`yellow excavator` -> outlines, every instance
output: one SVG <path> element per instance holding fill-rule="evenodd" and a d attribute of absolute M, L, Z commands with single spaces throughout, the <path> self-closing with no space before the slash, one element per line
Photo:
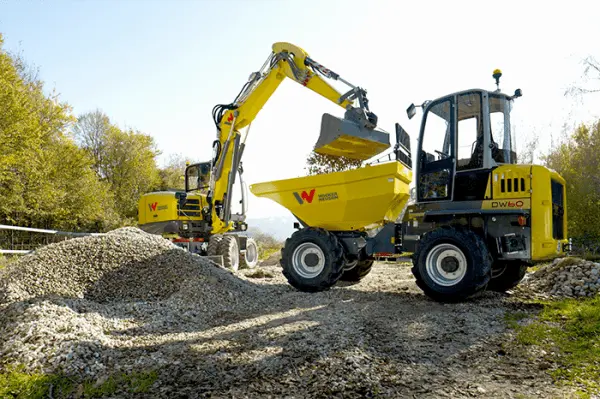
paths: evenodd
<path fill-rule="evenodd" d="M 338 105 L 345 110 L 344 119 L 325 113 L 321 118 L 321 133 L 313 150 L 321 154 L 364 160 L 376 155 L 390 147 L 389 134 L 377 128 L 377 117 L 369 108 L 366 90 L 350 83 L 334 72 L 314 60 L 300 47 L 284 42 L 278 42 L 272 45 L 272 51 L 260 70 L 251 74 L 239 93 L 231 103 L 215 105 L 212 113 L 216 129 L 212 160 L 188 166 L 185 171 L 185 190 L 147 193 L 140 198 L 138 210 L 139 227 L 145 231 L 161 235 L 192 252 L 207 256 L 218 257 L 224 267 L 236 270 L 240 267 L 254 267 L 258 260 L 258 249 L 255 241 L 247 235 L 246 212 L 247 195 L 242 177 L 243 169 L 241 161 L 251 123 L 284 79 L 288 78 L 309 89 Z M 237 176 L 240 180 L 242 213 L 232 213 L 232 198 Z M 326 79 L 340 82 L 349 87 L 345 93 L 340 92 L 327 83 Z M 240 133 L 246 127 L 245 134 Z"/>

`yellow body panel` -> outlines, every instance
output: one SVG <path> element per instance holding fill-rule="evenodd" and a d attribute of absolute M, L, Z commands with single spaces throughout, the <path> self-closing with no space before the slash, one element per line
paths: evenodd
<path fill-rule="evenodd" d="M 250 190 L 254 195 L 271 199 L 288 209 L 308 226 L 319 227 L 333 231 L 344 231 L 367 230 L 380 226 L 386 221 L 393 221 L 397 219 L 409 199 L 409 185 L 412 180 L 412 172 L 399 162 L 391 162 L 340 172 L 267 182 L 251 185 Z"/>
<path fill-rule="evenodd" d="M 493 170 L 491 180 L 491 188 L 488 184 L 487 197 L 493 196 L 491 200 L 485 200 L 482 205 L 482 209 L 530 209 L 531 221 L 531 259 L 536 261 L 564 256 L 563 245 L 568 243 L 566 201 L 564 205 L 565 213 L 563 219 L 563 230 L 565 239 L 557 239 L 553 238 L 552 223 L 552 199 L 551 180 L 553 179 L 563 184 L 563 198 L 567 198 L 564 190 L 565 182 L 563 178 L 556 173 L 542 166 L 534 165 L 504 165 Z"/>
<path fill-rule="evenodd" d="M 552 179 L 560 182 L 563 186 L 563 198 L 566 198 L 565 191 L 565 180 L 555 172 L 541 166 L 531 165 L 532 177 L 532 194 L 531 192 L 532 204 L 531 216 L 532 222 L 532 260 L 538 260 L 551 259 L 556 257 L 565 255 L 562 249 L 562 244 L 568 243 L 567 220 L 567 205 L 565 200 L 564 208 L 563 229 L 565 239 L 559 240 L 553 239 L 552 222 L 552 205 L 551 182 Z"/>
<path fill-rule="evenodd" d="M 200 211 L 192 210 L 186 210 L 182 211 L 178 209 L 178 201 L 175 196 L 175 192 L 153 192 L 141 196 L 138 205 L 138 221 L 140 225 L 151 223 L 172 221 L 175 220 L 202 220 Z M 187 195 L 188 200 L 197 200 L 205 204 L 206 200 L 204 195 L 192 194 Z"/>

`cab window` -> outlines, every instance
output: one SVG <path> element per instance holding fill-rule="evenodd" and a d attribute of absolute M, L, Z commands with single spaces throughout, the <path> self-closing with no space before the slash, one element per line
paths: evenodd
<path fill-rule="evenodd" d="M 481 93 L 468 93 L 458 96 L 457 111 L 457 136 L 458 152 L 457 171 L 482 168 L 483 166 L 483 136 L 482 110 Z"/>

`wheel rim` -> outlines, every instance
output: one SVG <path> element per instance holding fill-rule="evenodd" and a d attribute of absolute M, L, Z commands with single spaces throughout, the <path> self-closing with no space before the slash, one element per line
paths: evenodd
<path fill-rule="evenodd" d="M 231 268 L 236 272 L 239 268 L 239 264 L 240 258 L 239 249 L 237 243 L 237 242 L 234 238 L 231 242 L 229 250 L 231 258 Z"/>
<path fill-rule="evenodd" d="M 467 268 L 467 261 L 465 255 L 459 248 L 451 244 L 445 243 L 438 245 L 431 250 L 427 256 L 426 261 L 426 269 L 429 276 L 435 283 L 441 286 L 452 286 L 457 284 L 463 279 L 466 274 Z"/>
<path fill-rule="evenodd" d="M 257 260 L 257 248 L 252 244 L 248 246 L 247 245 L 245 256 L 246 262 L 251 265 L 255 263 Z"/>
<path fill-rule="evenodd" d="M 232 255 L 232 267 L 234 270 L 238 270 L 239 266 L 239 253 L 236 249 Z"/>
<path fill-rule="evenodd" d="M 293 253 L 292 258 L 292 265 L 297 274 L 304 278 L 313 278 L 319 275 L 324 270 L 325 264 L 325 256 L 321 248 L 317 245 L 313 243 L 307 242 L 298 246 Z"/>

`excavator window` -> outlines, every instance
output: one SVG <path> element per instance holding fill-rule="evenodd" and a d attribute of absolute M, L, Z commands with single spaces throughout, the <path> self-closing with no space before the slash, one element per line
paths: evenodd
<path fill-rule="evenodd" d="M 185 181 L 186 191 L 193 191 L 200 190 L 201 192 L 208 189 L 210 176 L 210 162 L 201 163 L 190 165 L 186 168 Z"/>

